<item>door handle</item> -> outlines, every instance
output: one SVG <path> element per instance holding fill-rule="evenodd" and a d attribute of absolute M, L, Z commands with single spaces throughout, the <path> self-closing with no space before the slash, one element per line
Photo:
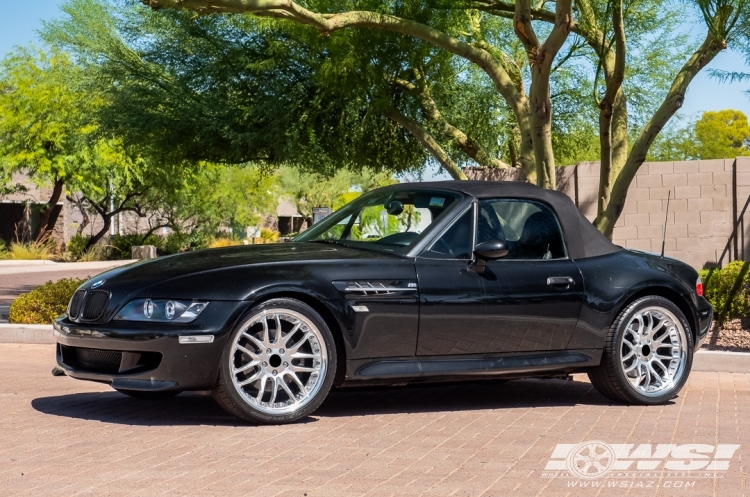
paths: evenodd
<path fill-rule="evenodd" d="M 569 276 L 564 276 L 560 277 L 547 277 L 547 283 L 549 286 L 560 287 L 567 287 L 575 284 L 575 280 Z"/>

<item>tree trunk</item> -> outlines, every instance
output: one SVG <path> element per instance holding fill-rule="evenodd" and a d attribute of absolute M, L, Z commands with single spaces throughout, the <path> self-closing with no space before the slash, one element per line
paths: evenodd
<path fill-rule="evenodd" d="M 555 159 L 552 146 L 551 125 L 551 104 L 549 84 L 549 73 L 544 71 L 542 67 L 532 68 L 532 81 L 530 89 L 530 106 L 533 149 L 535 160 L 536 184 L 542 188 L 551 189 L 556 189 Z"/>
<path fill-rule="evenodd" d="M 110 228 L 111 224 L 111 220 L 114 215 L 113 213 L 102 215 L 103 223 L 102 229 L 92 236 L 88 241 L 86 245 L 86 249 L 88 249 L 95 245 L 106 235 Z"/>
<path fill-rule="evenodd" d="M 51 196 L 40 216 L 39 226 L 35 235 L 34 238 L 37 242 L 42 241 L 45 237 L 49 236 L 48 233 L 52 232 L 55 226 L 59 213 L 56 209 L 58 203 L 64 191 L 64 181 L 58 178 L 55 182 Z"/>
<path fill-rule="evenodd" d="M 675 78 L 667 95 L 659 108 L 642 130 L 636 140 L 625 164 L 615 179 L 609 201 L 604 210 L 597 217 L 594 224 L 600 231 L 611 239 L 614 227 L 624 207 L 628 190 L 639 168 L 644 162 L 649 149 L 658 134 L 676 112 L 682 106 L 688 86 L 699 71 L 704 67 L 722 50 L 726 48 L 726 41 L 715 37 L 711 29 L 703 43 L 684 65 Z"/>

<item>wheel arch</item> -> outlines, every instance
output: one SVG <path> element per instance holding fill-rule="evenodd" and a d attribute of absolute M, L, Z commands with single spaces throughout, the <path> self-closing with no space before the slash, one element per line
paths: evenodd
<path fill-rule="evenodd" d="M 690 304 L 685 297 L 675 290 L 664 286 L 649 286 L 638 290 L 625 299 L 614 314 L 614 319 L 616 319 L 620 312 L 633 302 L 640 298 L 653 295 L 665 298 L 677 306 L 686 318 L 690 327 L 693 340 L 693 343 L 696 343 L 698 325 L 695 314 Z"/>
<path fill-rule="evenodd" d="M 318 299 L 302 292 L 288 291 L 278 291 L 265 294 L 256 301 L 253 304 L 248 311 L 267 301 L 278 298 L 288 298 L 298 300 L 306 304 L 316 311 L 326 323 L 331 331 L 335 341 L 337 357 L 336 374 L 333 385 L 337 386 L 344 382 L 346 370 L 346 357 L 344 340 L 343 335 L 343 326 L 335 314 L 325 303 Z"/>

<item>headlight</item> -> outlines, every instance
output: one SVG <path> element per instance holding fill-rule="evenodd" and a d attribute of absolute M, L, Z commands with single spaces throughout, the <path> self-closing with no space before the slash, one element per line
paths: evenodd
<path fill-rule="evenodd" d="M 186 301 L 167 299 L 137 299 L 130 302 L 121 309 L 114 318 L 116 320 L 121 320 L 155 322 L 168 322 L 189 323 L 196 319 L 209 303 L 203 302 Z"/>

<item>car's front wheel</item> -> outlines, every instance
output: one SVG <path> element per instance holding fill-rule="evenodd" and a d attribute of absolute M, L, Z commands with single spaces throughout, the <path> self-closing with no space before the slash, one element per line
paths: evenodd
<path fill-rule="evenodd" d="M 610 328 L 600 366 L 588 375 L 592 384 L 601 393 L 610 399 L 627 403 L 649 405 L 664 403 L 677 395 L 686 382 L 692 365 L 693 353 L 693 340 L 689 325 L 684 315 L 676 305 L 667 299 L 659 296 L 646 296 L 633 302 L 622 311 Z"/>
<path fill-rule="evenodd" d="M 292 422 L 310 414 L 318 408 L 329 392 L 335 375 L 336 363 L 336 349 L 333 337 L 325 322 L 316 311 L 306 304 L 295 299 L 279 298 L 262 303 L 240 322 L 230 337 L 222 357 L 218 382 L 213 391 L 214 398 L 227 411 L 243 419 L 254 422 L 279 424 Z"/>

